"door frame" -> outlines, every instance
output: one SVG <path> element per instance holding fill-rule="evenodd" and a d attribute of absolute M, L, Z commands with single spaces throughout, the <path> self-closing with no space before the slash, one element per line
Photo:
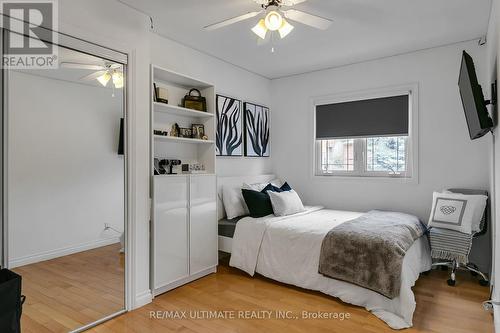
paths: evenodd
<path fill-rule="evenodd" d="M 133 87 L 130 72 L 129 61 L 135 59 L 135 50 L 129 50 L 125 52 L 119 51 L 60 32 L 47 29 L 56 34 L 58 38 L 56 45 L 91 55 L 96 56 L 122 64 L 125 84 L 123 91 L 124 145 L 124 226 L 125 248 L 125 268 L 124 277 L 125 281 L 124 296 L 124 309 L 79 328 L 71 332 L 81 332 L 133 309 L 135 305 L 135 259 L 135 244 L 133 234 L 133 225 L 135 208 L 133 190 L 135 165 L 133 161 L 134 152 L 134 142 L 132 132 L 133 127 L 131 107 L 131 91 Z M 0 192 L 0 207 L 1 211 L 0 228 L 0 267 L 8 267 L 8 184 L 7 180 L 8 172 L 8 165 L 7 161 L 8 151 L 8 109 L 9 105 L 8 96 L 8 82 L 9 70 L 2 67 L 0 71 L 1 116 L 0 121 L 1 130 L 0 141 L 0 184 L 2 188 Z M 7 29 L 0 27 L 0 55 L 3 56 L 4 38 Z"/>

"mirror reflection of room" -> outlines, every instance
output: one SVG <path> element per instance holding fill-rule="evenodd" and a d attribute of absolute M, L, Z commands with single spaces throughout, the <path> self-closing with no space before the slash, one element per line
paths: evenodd
<path fill-rule="evenodd" d="M 8 75 L 8 260 L 9 268 L 22 276 L 22 287 L 26 300 L 23 306 L 22 327 L 25 332 L 59 331 L 66 332 L 87 325 L 124 309 L 124 279 L 125 251 L 124 235 L 125 187 L 123 144 L 123 128 L 124 106 L 123 100 L 124 68 L 121 64 L 59 46 L 59 69 L 10 71 Z"/>

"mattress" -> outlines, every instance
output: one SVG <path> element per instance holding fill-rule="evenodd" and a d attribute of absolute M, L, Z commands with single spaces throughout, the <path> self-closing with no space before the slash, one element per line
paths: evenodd
<path fill-rule="evenodd" d="M 218 235 L 230 238 L 233 238 L 235 231 L 237 222 L 241 219 L 243 218 L 241 217 L 237 217 L 239 218 L 229 219 L 222 219 L 218 221 Z"/>

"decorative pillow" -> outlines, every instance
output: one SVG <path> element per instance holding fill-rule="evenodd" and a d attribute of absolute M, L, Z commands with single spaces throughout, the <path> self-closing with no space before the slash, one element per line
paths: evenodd
<path fill-rule="evenodd" d="M 248 215 L 249 211 L 241 192 L 241 186 L 231 186 L 223 186 L 222 193 L 222 197 L 224 206 L 226 213 L 227 219 L 232 219 L 241 216 Z"/>
<path fill-rule="evenodd" d="M 278 187 L 270 183 L 260 191 L 264 192 L 271 191 L 273 192 L 276 192 L 291 191 L 292 189 L 286 181 L 281 187 Z"/>
<path fill-rule="evenodd" d="M 249 216 L 256 218 L 263 217 L 268 215 L 273 214 L 273 210 L 269 196 L 268 191 L 257 191 L 246 189 L 242 189 L 241 192 L 249 211 Z"/>
<path fill-rule="evenodd" d="M 278 192 L 268 191 L 273 210 L 275 216 L 283 216 L 290 215 L 298 213 L 305 211 L 305 209 L 300 198 L 297 193 L 293 189 L 288 191 L 284 191 Z"/>
<path fill-rule="evenodd" d="M 483 195 L 468 195 L 452 193 L 445 193 L 433 192 L 433 203 L 430 217 L 428 225 L 430 227 L 445 228 L 469 234 L 479 231 L 479 224 L 485 209 L 487 200 L 487 196 Z"/>

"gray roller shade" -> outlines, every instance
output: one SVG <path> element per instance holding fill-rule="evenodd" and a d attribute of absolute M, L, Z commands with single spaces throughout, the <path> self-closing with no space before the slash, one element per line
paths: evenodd
<path fill-rule="evenodd" d="M 409 120 L 409 95 L 387 97 L 346 102 L 316 106 L 316 139 L 326 139 L 356 137 L 391 136 L 404 136 L 408 135 Z"/>

